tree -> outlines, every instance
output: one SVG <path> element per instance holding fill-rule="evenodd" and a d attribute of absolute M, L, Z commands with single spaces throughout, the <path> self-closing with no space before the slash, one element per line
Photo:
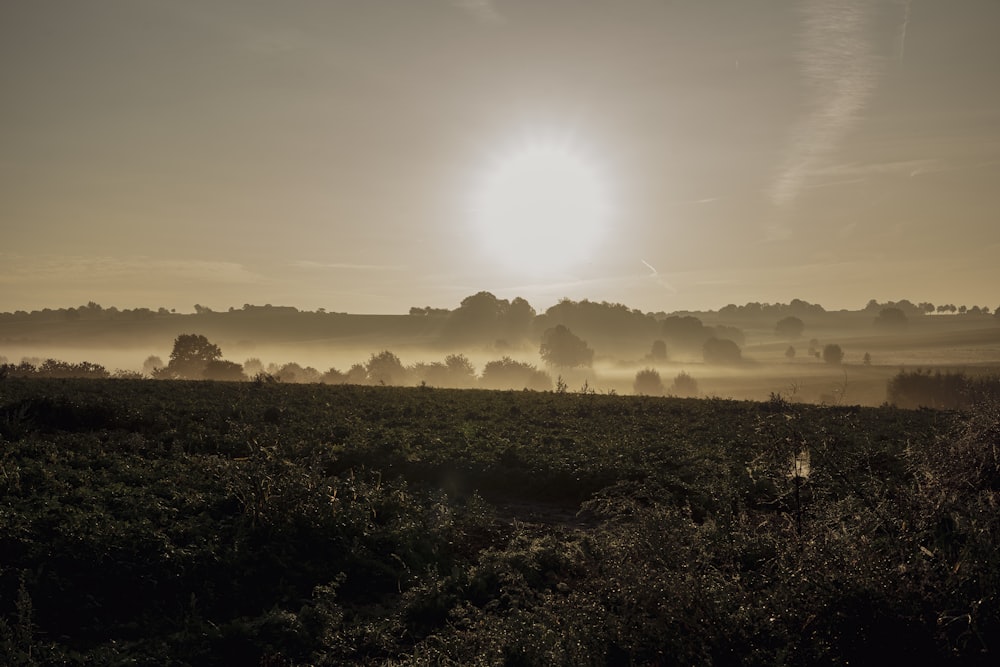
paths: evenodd
<path fill-rule="evenodd" d="M 472 387 L 475 383 L 475 369 L 469 359 L 464 354 L 452 354 L 445 357 L 445 365 L 448 370 L 448 374 L 449 386 L 460 387 L 458 388 Z"/>
<path fill-rule="evenodd" d="M 647 360 L 653 363 L 661 363 L 667 361 L 667 352 L 666 343 L 662 340 L 655 340 L 652 345 L 650 352 L 647 356 Z"/>
<path fill-rule="evenodd" d="M 905 329 L 908 323 L 908 319 L 905 313 L 902 309 L 894 307 L 888 307 L 881 310 L 874 321 L 874 325 L 878 328 L 889 330 L 900 330 Z"/>
<path fill-rule="evenodd" d="M 194 334 L 181 334 L 175 340 L 168 365 L 156 374 L 156 377 L 198 379 L 202 379 L 205 368 L 211 362 L 221 358 L 222 352 L 218 346 L 210 342 L 204 335 Z"/>
<path fill-rule="evenodd" d="M 796 355 L 796 351 L 794 347 L 790 346 L 786 349 L 785 353 L 785 357 L 790 360 L 794 358 Z"/>
<path fill-rule="evenodd" d="M 543 334 L 539 352 L 543 360 L 551 366 L 563 367 L 592 366 L 594 351 L 588 347 L 587 343 L 575 335 L 566 327 L 561 324 L 546 330 Z"/>
<path fill-rule="evenodd" d="M 694 397 L 698 395 L 699 389 L 697 382 L 693 377 L 682 370 L 674 379 L 670 389 L 670 394 L 682 397 Z"/>
<path fill-rule="evenodd" d="M 776 332 L 778 336 L 791 340 L 800 338 L 805 328 L 805 324 L 800 318 L 793 316 L 788 316 L 778 321 L 776 325 Z"/>
<path fill-rule="evenodd" d="M 164 367 L 164 363 L 160 357 L 155 355 L 151 355 L 144 361 L 142 369 L 144 374 L 151 377 L 155 372 Z"/>
<path fill-rule="evenodd" d="M 372 354 L 366 365 L 367 377 L 369 383 L 377 385 L 404 385 L 406 377 L 406 370 L 398 357 L 393 353 L 387 350 L 376 354 Z"/>
<path fill-rule="evenodd" d="M 661 396 L 664 392 L 664 386 L 659 372 L 652 368 L 647 368 L 637 372 L 633 385 L 633 390 L 636 395 L 646 395 Z"/>
<path fill-rule="evenodd" d="M 291 362 L 285 364 L 278 368 L 274 374 L 278 381 L 285 383 L 313 383 L 320 382 L 322 375 L 318 370 L 312 367 L 303 367 L 299 364 L 295 362 Z"/>
<path fill-rule="evenodd" d="M 525 362 L 519 362 L 505 356 L 502 359 L 488 362 L 484 367 L 482 378 L 483 387 L 494 389 L 501 389 L 522 388 L 540 391 L 545 391 L 552 388 L 552 379 L 548 374 Z"/>
<path fill-rule="evenodd" d="M 863 357 L 862 361 L 864 366 L 870 366 L 872 361 L 872 359 L 870 353 L 866 352 L 863 356 Z"/>
<path fill-rule="evenodd" d="M 219 381 L 245 381 L 248 377 L 244 374 L 242 365 L 235 362 L 223 360 L 214 360 L 207 363 L 203 372 L 204 379 Z"/>
<path fill-rule="evenodd" d="M 265 370 L 264 366 L 260 359 L 255 357 L 251 357 L 246 360 L 243 365 L 243 371 L 247 376 L 252 378 L 264 372 Z"/>
<path fill-rule="evenodd" d="M 822 355 L 823 359 L 826 363 L 836 365 L 842 363 L 844 355 L 842 348 L 836 344 L 827 344 L 823 349 Z"/>
<path fill-rule="evenodd" d="M 703 348 L 703 356 L 706 363 L 719 364 L 734 364 L 742 362 L 741 351 L 738 345 L 731 340 L 712 337 L 705 341 Z"/>

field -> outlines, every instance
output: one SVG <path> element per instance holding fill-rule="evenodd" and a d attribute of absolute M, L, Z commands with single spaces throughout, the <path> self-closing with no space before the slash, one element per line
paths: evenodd
<path fill-rule="evenodd" d="M 795 339 L 776 334 L 776 322 L 791 307 L 776 307 L 763 314 L 747 315 L 722 310 L 682 315 L 699 318 L 708 331 L 717 327 L 739 332 L 741 359 L 738 363 L 707 363 L 700 343 L 685 345 L 664 328 L 666 319 L 605 304 L 561 303 L 512 333 L 509 326 L 494 323 L 466 331 L 460 327 L 462 308 L 439 315 L 355 315 L 298 311 L 286 308 L 250 307 L 246 310 L 194 314 L 148 313 L 143 317 L 98 307 L 73 319 L 68 311 L 0 315 L 0 360 L 15 364 L 26 358 L 38 365 L 48 358 L 101 364 L 111 371 L 143 372 L 143 361 L 152 355 L 167 361 L 177 335 L 198 333 L 221 347 L 224 358 L 239 364 L 255 358 L 266 368 L 276 369 L 291 362 L 311 369 L 317 378 L 331 368 L 344 372 L 386 349 L 395 354 L 408 371 L 395 380 L 400 385 L 419 386 L 424 379 L 416 368 L 443 361 L 450 354 L 464 354 L 481 380 L 486 364 L 508 356 L 546 372 L 554 387 L 560 379 L 574 392 L 586 387 L 599 393 L 633 394 L 636 374 L 651 365 L 660 375 L 667 394 L 680 372 L 696 380 L 698 397 L 764 401 L 777 394 L 790 401 L 830 405 L 880 406 L 887 401 L 887 384 L 901 369 L 996 374 L 1000 363 L 1000 318 L 986 312 L 959 314 L 911 315 L 905 327 L 886 329 L 874 325 L 878 310 L 801 313 L 805 329 Z M 540 357 L 540 336 L 548 326 L 563 322 L 593 348 L 593 365 L 571 368 L 550 366 Z M 825 363 L 819 354 L 826 344 L 836 344 L 845 352 L 842 364 Z M 665 339 L 666 358 L 650 360 L 651 345 Z M 484 388 L 524 388 L 524 382 L 502 386 L 480 382 Z M 351 382 L 380 384 L 370 378 Z"/>
<path fill-rule="evenodd" d="M 747 402 L 544 392 L 131 380 L 53 380 L 8 378 L 0 382 L 0 614 L 0 649 L 4 664 L 296 665 L 301 664 L 546 664 L 583 665 L 928 663 L 995 664 L 1000 634 L 998 410 L 984 406 L 968 413 L 796 404 L 781 399 Z"/>

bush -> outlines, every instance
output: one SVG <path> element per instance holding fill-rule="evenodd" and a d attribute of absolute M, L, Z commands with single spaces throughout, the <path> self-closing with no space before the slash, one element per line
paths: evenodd
<path fill-rule="evenodd" d="M 481 379 L 483 387 L 493 389 L 529 389 L 539 391 L 546 391 L 551 389 L 553 385 L 550 375 L 530 364 L 513 360 L 506 356 L 501 359 L 489 362 L 485 365 Z"/>
<path fill-rule="evenodd" d="M 844 357 L 844 353 L 841 347 L 836 344 L 828 344 L 823 348 L 822 357 L 825 363 L 836 365 L 841 364 Z"/>
<path fill-rule="evenodd" d="M 703 355 L 706 363 L 719 364 L 736 364 L 742 362 L 741 351 L 738 345 L 733 340 L 713 338 L 708 339 L 703 346 Z"/>
<path fill-rule="evenodd" d="M 676 376 L 670 389 L 671 394 L 682 397 L 696 397 L 699 393 L 699 388 L 696 380 L 687 373 L 683 371 Z"/>
<path fill-rule="evenodd" d="M 633 386 L 634 394 L 659 396 L 664 394 L 664 386 L 659 372 L 651 368 L 647 368 L 637 372 Z"/>
<path fill-rule="evenodd" d="M 897 407 L 913 409 L 923 407 L 942 409 L 963 409 L 988 401 L 1000 401 L 1000 376 L 992 375 L 977 377 L 970 377 L 961 372 L 954 373 L 938 371 L 932 374 L 928 371 L 917 370 L 911 372 L 901 371 L 887 383 L 887 401 Z"/>

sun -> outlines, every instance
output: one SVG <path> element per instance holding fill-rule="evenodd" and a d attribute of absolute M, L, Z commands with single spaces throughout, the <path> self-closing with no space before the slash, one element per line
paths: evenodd
<path fill-rule="evenodd" d="M 592 159 L 567 142 L 536 142 L 518 146 L 495 159 L 484 172 L 475 194 L 473 209 L 474 222 L 485 250 L 508 269 L 532 276 L 563 272 L 593 258 L 607 232 L 611 210 L 609 193 L 605 178 Z"/>

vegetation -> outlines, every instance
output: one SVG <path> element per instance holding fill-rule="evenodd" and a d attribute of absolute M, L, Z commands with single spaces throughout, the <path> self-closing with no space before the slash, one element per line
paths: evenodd
<path fill-rule="evenodd" d="M 882 661 L 951 664 L 992 663 L 1000 649 L 1000 576 L 997 441 L 1000 411 L 984 405 L 969 413 L 798 405 L 776 396 L 764 403 L 560 393 L 465 391 L 394 387 L 14 378 L 0 381 L 0 552 L 0 653 L 8 664 L 664 664 L 838 664 Z"/>
<path fill-rule="evenodd" d="M 834 365 L 838 365 L 842 363 L 844 356 L 844 352 L 840 345 L 836 344 L 826 344 L 823 349 L 822 355 L 824 362 Z"/>
<path fill-rule="evenodd" d="M 638 395 L 661 396 L 664 394 L 665 388 L 659 372 L 651 368 L 647 368 L 637 372 L 633 386 L 634 393 Z"/>
<path fill-rule="evenodd" d="M 540 357 L 551 366 L 567 368 L 582 366 L 588 367 L 592 365 L 594 352 L 585 341 L 575 335 L 565 326 L 560 324 L 547 330 L 543 333 L 539 353 Z"/>
<path fill-rule="evenodd" d="M 776 334 L 781 337 L 786 339 L 795 340 L 801 337 L 805 329 L 805 324 L 800 318 L 793 316 L 788 316 L 778 321 L 776 325 Z"/>
<path fill-rule="evenodd" d="M 1000 402 L 1000 375 L 991 374 L 976 376 L 972 376 L 962 372 L 932 372 L 919 369 L 911 372 L 901 371 L 888 383 L 887 396 L 890 403 L 905 408 L 915 408 L 926 407 L 942 409 L 966 409 L 985 402 Z"/>

